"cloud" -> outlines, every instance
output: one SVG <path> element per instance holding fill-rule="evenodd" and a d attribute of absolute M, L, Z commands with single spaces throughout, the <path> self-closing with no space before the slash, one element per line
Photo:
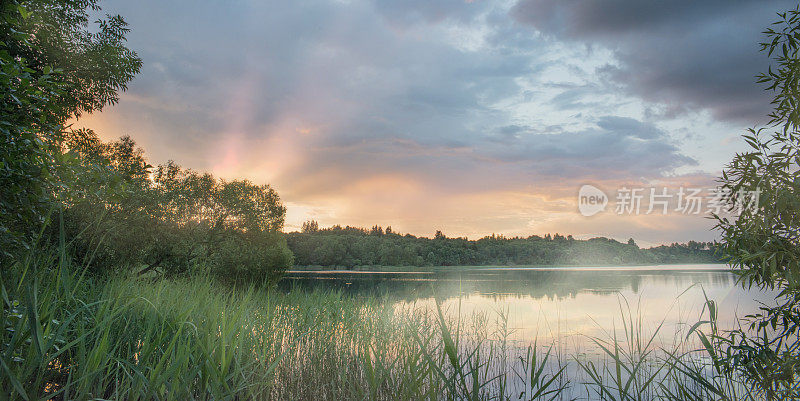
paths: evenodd
<path fill-rule="evenodd" d="M 437 226 L 452 235 L 477 236 L 494 232 L 525 234 L 569 223 L 575 234 L 588 233 L 598 226 L 581 228 L 570 200 L 582 183 L 648 182 L 678 175 L 680 169 L 695 168 L 700 158 L 689 156 L 677 138 L 688 138 L 681 112 L 696 105 L 713 111 L 720 118 L 755 115 L 757 97 L 747 84 L 755 71 L 745 37 L 763 25 L 741 21 L 754 6 L 719 4 L 718 16 L 711 7 L 686 2 L 686 8 L 600 2 L 601 8 L 584 3 L 530 2 L 449 1 L 347 1 L 303 0 L 299 2 L 107 0 L 106 11 L 123 14 L 131 25 L 130 44 L 143 58 L 145 67 L 116 106 L 80 122 L 98 128 L 106 139 L 128 133 L 143 145 L 155 164 L 173 159 L 190 168 L 210 171 L 225 178 L 242 177 L 273 184 L 290 207 L 291 225 L 317 215 L 323 224 L 388 224 L 417 233 L 428 234 Z M 634 221 L 608 230 L 644 229 Z M 715 120 L 703 120 L 713 133 Z"/>
<path fill-rule="evenodd" d="M 556 129 L 552 132 L 542 132 L 528 126 L 514 125 L 500 127 L 492 134 L 475 141 L 441 142 L 436 145 L 398 136 L 364 137 L 357 141 L 336 139 L 334 134 L 323 141 L 310 143 L 303 151 L 309 156 L 306 161 L 285 172 L 284 180 L 293 182 L 285 192 L 293 199 L 323 199 L 349 191 L 354 187 L 362 188 L 382 177 L 402 177 L 431 199 L 448 194 L 466 196 L 487 191 L 520 192 L 533 190 L 564 194 L 588 181 L 655 180 L 671 175 L 677 168 L 695 165 L 695 160 L 682 154 L 667 132 L 650 123 L 618 116 L 603 116 L 585 130 Z M 400 200 L 409 186 L 399 186 L 395 189 L 381 187 L 377 192 L 394 194 Z"/>
<path fill-rule="evenodd" d="M 510 10 L 513 18 L 559 40 L 603 46 L 613 50 L 620 65 L 608 65 L 598 71 L 630 93 L 645 100 L 670 105 L 672 111 L 702 109 L 710 110 L 716 118 L 750 125 L 764 121 L 769 108 L 770 94 L 755 82 L 754 75 L 767 69 L 768 62 L 766 55 L 759 53 L 758 42 L 763 39 L 761 32 L 776 18 L 775 13 L 796 6 L 788 1 L 755 1 L 735 2 L 719 0 L 707 1 L 633 1 L 611 0 L 591 1 L 521 0 Z"/>
<path fill-rule="evenodd" d="M 578 131 L 564 131 L 553 133 L 542 133 L 531 130 L 527 132 L 521 127 L 514 127 L 514 136 L 508 141 L 492 141 L 485 154 L 497 163 L 516 163 L 537 174 L 540 181 L 552 181 L 571 182 L 576 185 L 582 180 L 614 178 L 618 180 L 665 176 L 678 167 L 696 165 L 695 160 L 682 154 L 668 134 L 651 123 L 645 123 L 631 118 L 615 116 L 604 116 L 597 119 L 594 127 Z"/>
<path fill-rule="evenodd" d="M 435 1 L 421 0 L 406 0 L 402 1 L 392 0 L 376 0 L 374 5 L 380 15 L 388 21 L 394 24 L 407 27 L 419 24 L 435 24 L 450 19 L 460 22 L 467 22 L 473 20 L 491 6 L 490 2 L 484 1 L 444 0 Z"/>

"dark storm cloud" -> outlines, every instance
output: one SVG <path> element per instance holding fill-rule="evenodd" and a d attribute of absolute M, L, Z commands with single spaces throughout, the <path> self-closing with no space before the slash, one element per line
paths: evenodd
<path fill-rule="evenodd" d="M 796 4 L 786 1 L 690 1 L 632 1 L 610 0 L 590 1 L 520 0 L 510 12 L 514 18 L 558 39 L 605 46 L 615 51 L 620 66 L 608 66 L 598 71 L 633 94 L 649 101 L 667 104 L 669 110 L 676 111 L 701 108 L 710 110 L 716 118 L 750 124 L 764 121 L 769 105 L 770 95 L 754 82 L 756 74 L 766 70 L 768 62 L 764 54 L 759 53 L 758 43 L 762 38 L 761 32 L 776 18 L 776 11 L 794 8 Z"/>

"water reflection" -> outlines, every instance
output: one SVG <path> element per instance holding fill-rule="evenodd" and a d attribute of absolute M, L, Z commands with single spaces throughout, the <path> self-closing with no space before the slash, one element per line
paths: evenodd
<path fill-rule="evenodd" d="M 556 299 L 573 298 L 582 293 L 592 293 L 600 295 L 610 295 L 624 292 L 636 295 L 641 293 L 644 288 L 654 287 L 687 288 L 693 285 L 701 285 L 707 289 L 718 288 L 730 289 L 735 283 L 735 276 L 721 265 L 697 265 L 694 269 L 685 268 L 692 265 L 682 265 L 677 268 L 658 266 L 647 269 L 642 267 L 608 268 L 597 269 L 591 268 L 511 269 L 457 269 L 416 272 L 354 272 L 348 271 L 290 272 L 280 285 L 285 289 L 300 287 L 306 289 L 320 288 L 335 289 L 355 295 L 387 295 L 407 301 L 433 297 L 448 298 L 469 295 L 479 295 L 492 299 L 515 297 Z"/>
<path fill-rule="evenodd" d="M 719 318 L 723 326 L 732 325 L 737 316 L 742 316 L 756 309 L 754 298 L 768 300 L 768 295 L 745 291 L 736 284 L 735 275 L 721 265 L 676 265 L 672 266 L 601 267 L 595 268 L 452 268 L 418 272 L 353 272 L 349 271 L 291 272 L 279 285 L 284 289 L 296 288 L 311 289 L 317 288 L 336 289 L 354 295 L 374 295 L 392 298 L 402 308 L 431 308 L 436 298 L 441 299 L 446 309 L 466 315 L 482 314 L 493 315 L 504 313 L 512 330 L 511 340 L 527 342 L 534 338 L 560 340 L 576 336 L 602 335 L 621 324 L 621 309 L 628 309 L 641 318 L 645 325 L 654 328 L 664 321 L 664 331 L 671 336 L 679 331 L 682 323 L 698 321 L 706 296 L 722 305 Z"/>
<path fill-rule="evenodd" d="M 743 290 L 736 282 L 736 276 L 722 265 L 683 265 L 676 266 L 601 267 L 595 268 L 451 268 L 420 272 L 292 272 L 279 285 L 284 289 L 336 289 L 355 296 L 367 295 L 384 297 L 397 308 L 415 313 L 421 310 L 434 311 L 436 299 L 442 300 L 443 308 L 449 316 L 462 316 L 466 328 L 471 322 L 484 322 L 489 333 L 508 329 L 505 335 L 494 334 L 495 345 L 505 338 L 509 346 L 505 353 L 511 357 L 505 369 L 521 372 L 521 359 L 530 345 L 551 346 L 557 358 L 547 364 L 554 372 L 564 364 L 565 374 L 576 385 L 565 392 L 567 399 L 586 397 L 580 384 L 589 380 L 574 360 L 608 363 L 609 358 L 590 338 L 608 339 L 615 335 L 621 347 L 626 347 L 624 329 L 633 319 L 646 339 L 659 330 L 651 347 L 685 351 L 700 348 L 693 337 L 687 341 L 687 329 L 700 318 L 706 297 L 717 301 L 719 308 L 719 322 L 721 329 L 732 327 L 737 318 L 757 310 L 757 300 L 768 301 L 775 295 Z M 523 382 L 512 377 L 508 384 L 514 394 L 518 394 Z M 623 320 L 622 313 L 628 314 Z"/>

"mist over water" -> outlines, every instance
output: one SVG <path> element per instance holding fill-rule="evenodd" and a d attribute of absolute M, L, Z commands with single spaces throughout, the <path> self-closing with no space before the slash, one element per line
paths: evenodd
<path fill-rule="evenodd" d="M 466 268 L 452 267 L 415 272 L 364 272 L 342 271 L 290 272 L 280 284 L 281 288 L 334 289 L 354 295 L 374 295 L 391 299 L 397 307 L 415 310 L 433 310 L 437 298 L 441 300 L 443 308 L 448 315 L 470 317 L 481 314 L 492 330 L 507 326 L 509 343 L 525 346 L 534 342 L 555 344 L 566 353 L 583 351 L 590 337 L 606 337 L 623 325 L 622 312 L 641 320 L 645 331 L 653 331 L 663 323 L 660 333 L 661 341 L 670 342 L 700 319 L 706 297 L 719 305 L 719 322 L 721 327 L 729 329 L 741 317 L 756 310 L 759 301 L 768 302 L 775 295 L 744 289 L 736 283 L 736 276 L 723 265 L 670 265 L 654 266 L 540 268 Z"/>

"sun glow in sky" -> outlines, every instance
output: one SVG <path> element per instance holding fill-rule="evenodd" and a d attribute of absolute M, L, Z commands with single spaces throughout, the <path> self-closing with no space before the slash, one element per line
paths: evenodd
<path fill-rule="evenodd" d="M 746 128 L 764 122 L 771 96 L 753 82 L 755 74 L 766 70 L 768 59 L 757 51 L 762 30 L 774 19 L 775 12 L 792 7 L 790 2 L 671 1 L 620 1 L 566 2 L 554 0 L 472 1 L 447 0 L 437 1 L 206 1 L 108 0 L 103 12 L 122 14 L 130 24 L 129 44 L 142 58 L 145 66 L 118 104 L 75 123 L 95 129 L 106 140 L 129 134 L 145 149 L 153 165 L 172 159 L 187 168 L 274 185 L 287 207 L 287 230 L 297 230 L 304 220 L 315 219 L 322 225 L 392 226 L 394 230 L 428 236 L 438 229 L 450 236 L 525 235 L 561 232 L 581 238 L 602 235 L 624 240 L 632 236 L 642 245 L 713 239 L 712 222 L 699 216 L 671 215 L 621 216 L 608 212 L 589 218 L 579 215 L 575 198 L 582 184 L 592 184 L 611 192 L 623 186 L 711 186 L 725 163 L 744 145 L 738 137 Z"/>

